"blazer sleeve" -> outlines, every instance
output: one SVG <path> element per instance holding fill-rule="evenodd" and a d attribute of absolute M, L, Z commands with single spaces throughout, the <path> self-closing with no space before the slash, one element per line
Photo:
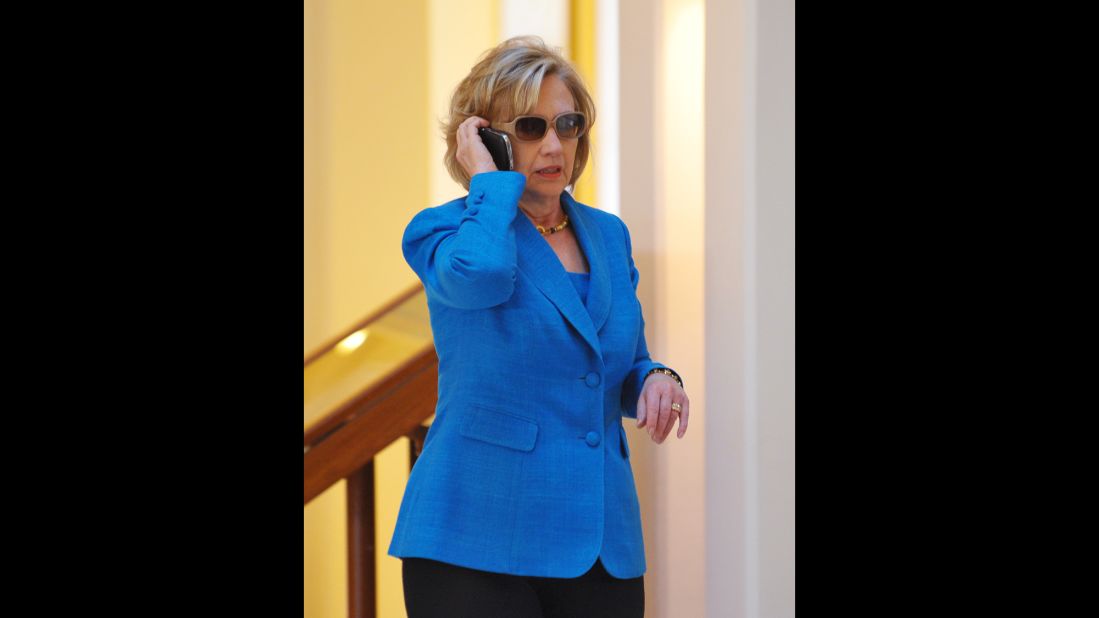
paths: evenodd
<path fill-rule="evenodd" d="M 621 405 L 624 417 L 636 419 L 636 407 L 645 378 L 651 369 L 666 366 L 651 360 L 647 346 L 644 329 L 644 321 L 643 312 L 639 302 L 640 324 L 636 349 L 632 366 L 626 377 L 622 389 L 622 398 Z M 632 254 L 632 244 L 628 229 L 624 223 L 619 219 L 625 237 L 626 251 L 628 257 L 632 283 L 635 294 L 639 283 L 639 272 L 635 266 Z"/>
<path fill-rule="evenodd" d="M 458 216 L 447 205 L 421 210 L 406 227 L 402 240 L 402 251 L 406 261 L 423 283 L 428 296 L 446 305 L 461 309 L 483 309 L 506 302 L 514 292 L 517 267 L 514 220 L 518 212 L 518 203 L 525 186 L 525 177 L 519 172 L 487 172 L 473 176 L 462 213 Z"/>

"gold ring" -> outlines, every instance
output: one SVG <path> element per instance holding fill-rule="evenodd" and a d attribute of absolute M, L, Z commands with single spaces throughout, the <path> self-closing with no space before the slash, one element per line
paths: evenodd
<path fill-rule="evenodd" d="M 671 409 L 678 412 L 682 410 L 681 404 L 673 402 L 671 405 Z"/>

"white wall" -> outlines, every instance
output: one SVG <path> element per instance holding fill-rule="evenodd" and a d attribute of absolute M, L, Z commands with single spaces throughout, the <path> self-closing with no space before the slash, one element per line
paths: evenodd
<path fill-rule="evenodd" d="M 756 140 L 756 235 L 758 308 L 758 421 L 759 519 L 759 616 L 793 617 L 795 612 L 794 585 L 794 510 L 795 394 L 794 381 L 795 339 L 795 308 L 794 231 L 795 226 L 794 149 L 795 117 L 794 0 L 773 0 L 757 3 Z"/>
<path fill-rule="evenodd" d="M 710 414 L 706 449 L 707 487 L 707 616 L 784 618 L 794 616 L 794 86 L 794 1 L 712 0 L 707 1 L 706 154 L 706 327 L 707 341 L 706 368 Z"/>

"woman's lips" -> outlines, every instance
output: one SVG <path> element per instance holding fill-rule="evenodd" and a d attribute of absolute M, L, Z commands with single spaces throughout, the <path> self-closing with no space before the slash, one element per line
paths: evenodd
<path fill-rule="evenodd" d="M 549 179 L 553 179 L 557 178 L 561 176 L 561 166 L 551 166 L 537 171 L 536 174 L 544 178 Z"/>

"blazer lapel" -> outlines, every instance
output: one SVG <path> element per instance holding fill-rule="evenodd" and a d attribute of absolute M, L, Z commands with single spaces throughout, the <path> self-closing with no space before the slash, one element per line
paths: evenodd
<path fill-rule="evenodd" d="M 598 358 L 603 359 L 597 331 L 607 319 L 610 301 L 610 287 L 604 255 L 602 237 L 592 223 L 585 218 L 570 195 L 566 191 L 562 196 L 562 203 L 588 260 L 590 272 L 590 284 L 587 308 L 581 301 L 561 262 L 552 248 L 522 211 L 517 212 L 516 226 L 517 264 L 575 328 L 595 351 Z"/>
<path fill-rule="evenodd" d="M 608 317 L 611 297 L 609 273 L 603 236 L 597 225 L 585 215 L 582 209 L 569 193 L 565 192 L 561 195 L 563 206 L 567 213 L 589 265 L 590 275 L 590 285 L 587 300 L 587 309 L 596 332 L 602 329 Z"/>

